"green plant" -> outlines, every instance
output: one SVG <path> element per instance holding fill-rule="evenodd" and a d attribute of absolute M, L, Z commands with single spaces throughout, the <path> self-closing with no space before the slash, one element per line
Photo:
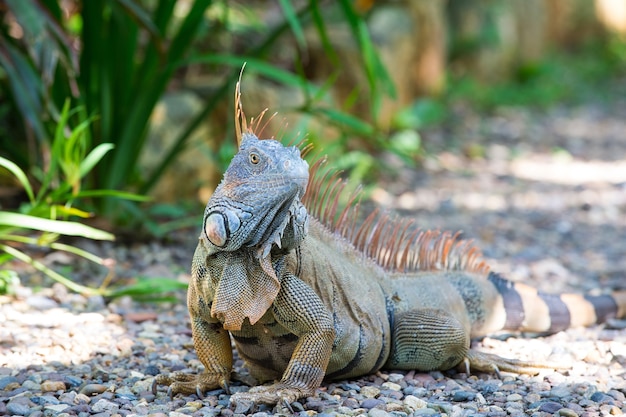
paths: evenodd
<path fill-rule="evenodd" d="M 83 190 L 82 185 L 85 177 L 101 160 L 105 154 L 114 148 L 109 144 L 100 144 L 88 152 L 89 144 L 89 133 L 88 126 L 93 120 L 85 117 L 81 109 L 70 110 L 68 100 L 61 111 L 52 146 L 49 166 L 35 173 L 38 180 L 36 186 L 30 182 L 25 172 L 10 160 L 0 156 L 0 166 L 13 175 L 26 194 L 28 201 L 21 205 L 18 212 L 0 211 L 0 250 L 4 255 L 0 257 L 0 264 L 15 259 L 29 264 L 55 281 L 64 285 L 74 291 L 86 294 L 98 294 L 112 297 L 134 291 L 133 287 L 125 288 L 108 287 L 112 278 L 110 262 L 83 249 L 58 241 L 63 236 L 74 236 L 97 240 L 113 240 L 114 236 L 110 233 L 88 226 L 74 219 L 85 219 L 91 216 L 89 212 L 79 209 L 75 204 L 80 201 L 106 196 L 141 201 L 145 201 L 144 197 L 114 190 Z M 99 288 L 92 288 L 77 283 L 40 262 L 28 253 L 28 246 L 35 246 L 68 252 L 100 265 L 108 272 Z M 15 284 L 16 273 L 6 268 L 0 276 L 0 293 L 7 292 L 9 287 Z M 151 294 L 160 295 L 161 290 L 170 288 L 171 284 L 156 285 L 153 281 Z M 83 121 L 77 123 L 74 129 L 67 129 L 72 115 Z M 133 294 L 140 293 L 142 282 Z"/>
<path fill-rule="evenodd" d="M 69 95 L 90 114 L 96 114 L 99 118 L 89 126 L 93 147 L 106 143 L 114 145 L 114 150 L 106 154 L 87 178 L 90 189 L 132 189 L 143 194 L 151 189 L 184 148 L 191 134 L 217 107 L 231 96 L 235 80 L 244 62 L 248 62 L 248 71 L 257 72 L 278 82 L 298 86 L 307 95 L 306 103 L 296 110 L 330 122 L 373 143 L 373 147 L 384 147 L 386 143 L 375 122 L 382 95 L 393 93 L 393 86 L 370 40 L 365 23 L 349 0 L 341 0 L 331 7 L 316 0 L 310 0 L 297 8 L 289 1 L 279 1 L 284 20 L 271 26 L 259 21 L 250 5 L 200 0 L 185 2 L 166 0 L 155 2 L 136 0 L 97 0 L 65 2 L 62 7 L 69 7 L 64 13 L 59 0 L 8 0 L 7 5 L 25 34 L 20 38 L 13 37 L 6 26 L 0 28 L 0 60 L 5 72 L 0 78 L 8 87 L 10 107 L 6 113 L 19 114 L 25 127 L 23 134 L 29 139 L 23 147 L 2 149 L 15 149 L 8 156 L 27 172 L 47 159 L 48 142 L 63 99 Z M 325 22 L 331 16 L 344 18 L 361 53 L 362 67 L 369 86 L 370 123 L 328 103 L 320 104 L 334 80 L 334 74 L 319 88 L 306 80 L 303 59 L 307 47 L 304 35 L 307 24 L 314 27 L 329 58 L 340 72 Z M 223 81 L 207 95 L 204 107 L 176 139 L 152 172 L 139 172 L 137 162 L 144 147 L 150 116 L 158 100 L 174 79 L 192 63 L 205 65 L 210 73 L 221 74 Z M 288 71 L 271 62 L 272 49 L 279 39 L 290 32 L 294 35 L 299 53 L 289 66 L 296 70 Z M 121 213 L 116 208 L 120 200 L 104 195 L 97 210 L 106 216 L 113 217 Z M 236 48 L 220 47 L 219 39 L 229 36 Z M 80 49 L 78 57 L 70 46 L 74 37 L 79 38 Z M 9 144 L 12 135 L 4 136 L 0 130 L 0 143 Z M 49 59 L 39 60 L 40 51 L 46 51 Z M 186 13 L 180 18 L 180 6 L 188 6 Z M 130 209 L 123 213 L 136 213 L 142 211 Z"/>

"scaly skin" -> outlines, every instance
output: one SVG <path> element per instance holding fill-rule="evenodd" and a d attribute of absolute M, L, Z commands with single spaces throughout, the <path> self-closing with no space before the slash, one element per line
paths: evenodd
<path fill-rule="evenodd" d="M 400 242 L 374 236 L 380 231 L 371 226 L 354 244 L 308 215 L 301 200 L 307 185 L 307 166 L 297 150 L 248 134 L 206 209 L 203 230 L 193 259 L 188 301 L 194 344 L 206 372 L 196 377 L 179 373 L 157 376 L 156 383 L 169 385 L 171 393 L 199 393 L 219 387 L 227 389 L 232 368 L 231 335 L 252 376 L 261 382 L 278 381 L 231 396 L 231 401 L 251 401 L 261 403 L 291 402 L 313 394 L 324 379 L 347 378 L 372 373 L 384 367 L 425 371 L 449 369 L 461 365 L 483 371 L 529 373 L 550 365 L 503 358 L 469 349 L 471 339 L 501 330 L 552 332 L 571 326 L 589 325 L 613 316 L 625 316 L 626 294 L 621 292 L 603 296 L 546 295 L 524 285 L 511 283 L 467 261 L 475 255 L 473 248 L 444 234 L 417 242 L 408 252 L 402 248 L 405 243 L 413 243 L 413 237 L 396 237 Z M 378 241 L 394 247 L 367 255 L 358 246 L 372 249 Z M 381 267 L 390 261 L 407 268 Z M 414 262 L 396 260 L 413 256 Z"/>

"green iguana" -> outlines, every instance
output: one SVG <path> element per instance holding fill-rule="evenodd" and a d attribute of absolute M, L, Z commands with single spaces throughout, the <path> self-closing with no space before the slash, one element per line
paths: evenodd
<path fill-rule="evenodd" d="M 247 125 L 238 105 L 240 147 L 206 207 L 202 230 L 193 260 L 187 300 L 195 349 L 206 370 L 198 376 L 181 373 L 157 376 L 155 383 L 169 385 L 169 393 L 201 393 L 220 387 L 228 389 L 233 363 L 231 336 L 252 377 L 260 382 L 277 381 L 271 385 L 255 387 L 248 392 L 234 394 L 230 401 L 249 400 L 261 403 L 291 402 L 314 393 L 324 379 L 342 379 L 373 373 L 382 368 L 425 371 L 446 370 L 461 365 L 478 370 L 535 373 L 546 364 L 508 359 L 470 349 L 470 340 L 501 330 L 554 332 L 573 326 L 583 326 L 626 315 L 626 290 L 608 295 L 545 294 L 521 283 L 513 283 L 488 270 L 479 252 L 471 243 L 448 233 L 414 231 L 410 221 L 394 220 L 379 214 L 370 215 L 360 227 L 355 226 L 358 207 L 353 201 L 341 212 L 336 206 L 342 187 L 338 179 L 323 187 L 323 175 L 311 174 L 297 147 L 287 147 L 272 139 L 259 140 Z"/>

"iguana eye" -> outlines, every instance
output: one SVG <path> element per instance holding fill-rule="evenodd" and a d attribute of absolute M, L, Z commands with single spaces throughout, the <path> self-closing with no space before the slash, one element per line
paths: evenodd
<path fill-rule="evenodd" d="M 259 163 L 260 161 L 260 156 L 256 153 L 250 153 L 249 155 L 249 159 L 250 163 L 254 164 L 255 165 Z"/>

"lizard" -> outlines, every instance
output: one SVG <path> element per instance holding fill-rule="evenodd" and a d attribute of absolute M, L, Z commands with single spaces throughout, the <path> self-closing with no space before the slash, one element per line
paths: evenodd
<path fill-rule="evenodd" d="M 260 139 L 246 123 L 236 91 L 237 138 L 241 138 L 239 149 L 207 204 L 197 247 L 193 257 L 187 299 L 195 350 L 205 368 L 203 373 L 195 375 L 179 372 L 157 375 L 154 386 L 167 384 L 170 395 L 206 392 L 221 387 L 228 391 L 233 365 L 232 339 L 252 378 L 259 382 L 275 382 L 231 395 L 232 403 L 243 400 L 266 404 L 289 403 L 314 394 L 324 380 L 338 380 L 374 373 L 381 368 L 424 371 L 445 370 L 464 365 L 467 369 L 537 374 L 541 368 L 560 368 L 554 364 L 505 358 L 470 348 L 470 341 L 502 330 L 550 334 L 574 326 L 586 326 L 626 315 L 626 290 L 598 295 L 545 293 L 522 283 L 509 281 L 489 268 L 476 245 L 449 232 L 419 231 L 410 219 L 394 219 L 375 210 L 357 227 L 359 205 L 354 193 L 343 210 L 338 205 L 345 184 L 335 175 L 321 175 L 318 162 L 309 167 L 297 146 L 285 146 L 273 139 Z"/>

